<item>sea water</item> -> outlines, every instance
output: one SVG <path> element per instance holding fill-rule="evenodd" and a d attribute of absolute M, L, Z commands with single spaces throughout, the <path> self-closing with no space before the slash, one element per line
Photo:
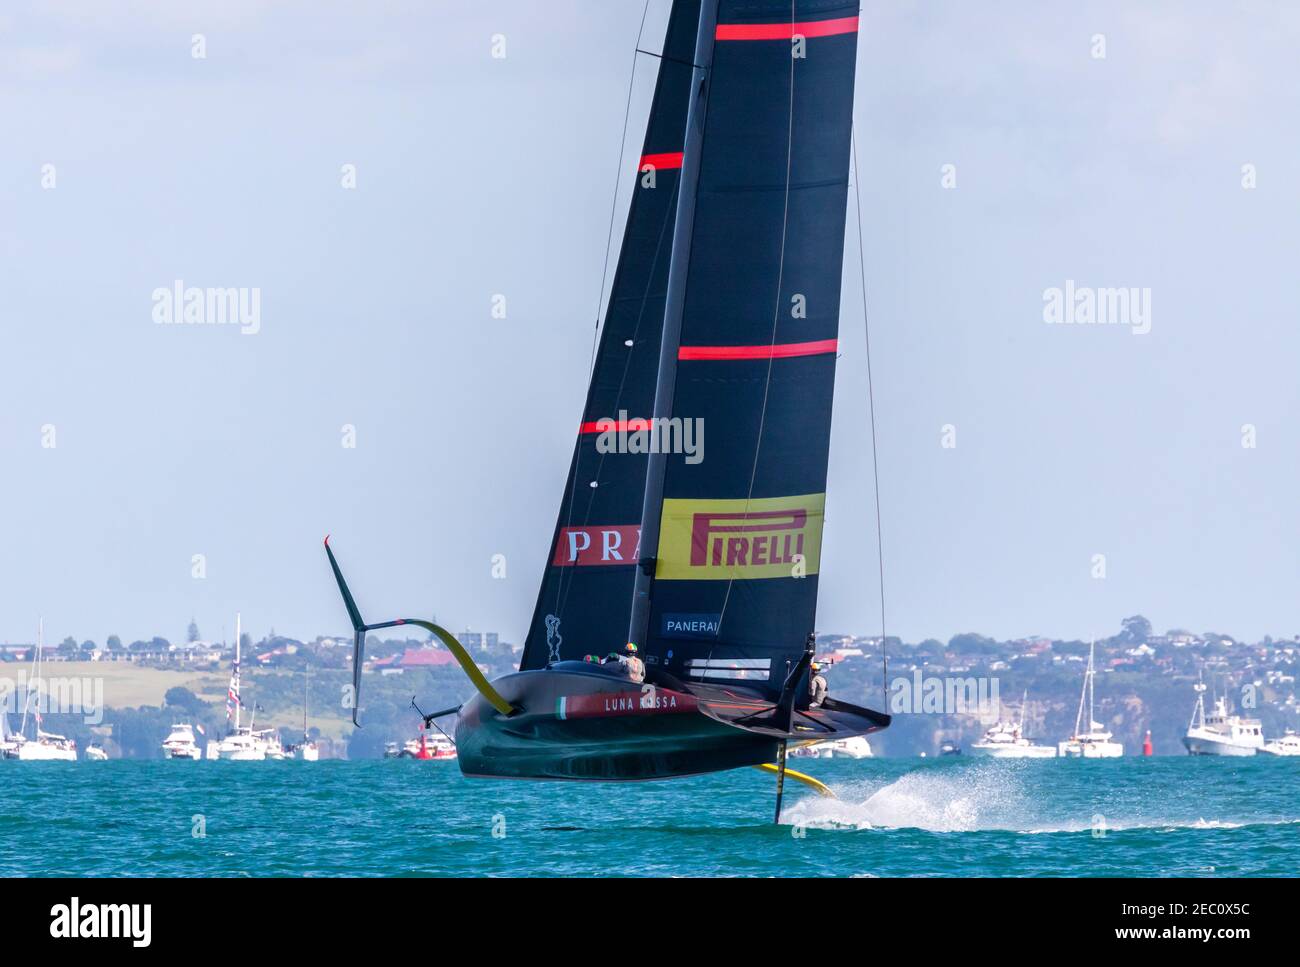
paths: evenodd
<path fill-rule="evenodd" d="M 0 762 L 7 795 L 0 819 L 0 875 L 142 876 L 401 875 L 858 876 L 1294 876 L 1300 873 L 1300 759 L 1154 758 L 1001 761 L 956 757 L 939 759 L 792 760 L 792 764 L 826 782 L 839 798 L 822 798 L 805 786 L 788 781 L 781 825 L 773 825 L 774 776 L 749 769 L 683 780 L 620 784 L 464 779 L 455 764 L 410 760 L 240 763 L 218 761 Z"/>

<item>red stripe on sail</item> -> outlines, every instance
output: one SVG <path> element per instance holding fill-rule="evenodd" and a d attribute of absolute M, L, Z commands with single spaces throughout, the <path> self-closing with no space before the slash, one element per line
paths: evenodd
<path fill-rule="evenodd" d="M 647 165 L 657 169 L 681 169 L 683 161 L 683 152 L 649 154 L 642 156 L 638 170 L 644 169 Z"/>
<path fill-rule="evenodd" d="M 717 40 L 753 41 L 770 40 L 792 40 L 795 35 L 811 38 L 837 35 L 857 32 L 859 20 L 857 16 L 818 21 L 794 23 L 744 24 L 718 24 L 715 35 Z"/>
<path fill-rule="evenodd" d="M 785 358 L 837 353 L 837 339 L 816 341 L 797 343 L 753 346 L 680 346 L 678 356 L 679 360 L 736 360 Z"/>
<path fill-rule="evenodd" d="M 635 418 L 626 420 L 604 420 L 585 422 L 580 425 L 580 434 L 592 434 L 610 431 L 617 431 L 638 432 L 649 428 L 649 421 L 644 418 Z"/>

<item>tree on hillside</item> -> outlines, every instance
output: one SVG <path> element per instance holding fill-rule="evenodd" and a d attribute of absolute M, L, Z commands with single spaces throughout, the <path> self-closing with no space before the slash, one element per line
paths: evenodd
<path fill-rule="evenodd" d="M 106 646 L 109 651 L 121 651 L 123 647 L 120 637 L 115 634 L 110 634 L 106 640 Z"/>
<path fill-rule="evenodd" d="M 182 686 L 176 686 L 167 690 L 164 697 L 165 705 L 180 709 L 188 714 L 192 714 L 204 710 L 207 704 L 200 699 L 189 689 Z"/>
<path fill-rule="evenodd" d="M 199 629 L 194 618 L 192 618 L 187 630 L 187 641 L 192 643 L 200 640 L 200 634 Z"/>
<path fill-rule="evenodd" d="M 948 644 L 948 648 L 955 653 L 968 655 L 993 654 L 998 651 L 998 643 L 993 639 L 974 633 L 962 633 L 951 638 Z"/>
<path fill-rule="evenodd" d="M 1150 637 L 1152 633 L 1152 626 L 1150 621 L 1141 615 L 1136 615 L 1123 619 L 1121 625 L 1122 629 L 1116 640 L 1119 644 L 1136 645 L 1145 643 Z"/>
<path fill-rule="evenodd" d="M 58 654 L 67 658 L 75 657 L 78 647 L 76 640 L 72 637 L 68 636 L 59 645 L 57 651 Z"/>

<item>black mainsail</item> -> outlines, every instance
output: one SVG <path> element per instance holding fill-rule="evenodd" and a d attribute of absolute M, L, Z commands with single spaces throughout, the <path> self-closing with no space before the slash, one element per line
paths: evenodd
<path fill-rule="evenodd" d="M 648 660 L 685 678 L 741 679 L 776 690 L 814 627 L 837 336 L 858 19 L 857 3 L 834 0 L 727 0 L 679 2 L 672 9 L 642 160 L 577 444 L 521 668 L 618 649 L 626 632 Z M 703 454 L 600 452 L 602 429 L 637 435 L 651 416 L 703 443 Z M 695 179 L 680 183 L 689 109 L 697 117 Z M 678 306 L 669 305 L 670 267 L 679 290 Z"/>
<path fill-rule="evenodd" d="M 647 456 L 643 453 L 607 452 L 609 444 L 636 437 L 653 409 L 682 156 L 684 134 L 701 0 L 677 0 L 671 12 L 621 250 L 600 337 L 583 416 L 532 622 L 526 640 L 521 669 L 541 668 L 554 661 L 614 650 L 622 645 L 639 548 Z"/>

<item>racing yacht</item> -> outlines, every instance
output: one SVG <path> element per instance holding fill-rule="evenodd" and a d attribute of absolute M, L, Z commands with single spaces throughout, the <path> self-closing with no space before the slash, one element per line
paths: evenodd
<path fill-rule="evenodd" d="M 475 689 L 470 699 L 426 718 L 456 715 L 454 737 L 461 771 L 472 777 L 606 781 L 676 778 L 750 766 L 776 772 L 778 819 L 788 747 L 865 736 L 888 726 L 890 716 L 829 696 L 813 705 L 810 689 L 839 335 L 859 18 L 858 0 L 674 0 L 656 63 L 657 79 L 638 160 L 626 170 L 630 201 L 617 268 L 613 274 L 554 528 L 548 536 L 541 584 L 518 670 L 490 682 L 455 636 L 430 621 L 409 618 L 366 624 L 326 540 L 327 555 L 354 630 L 354 697 L 359 695 L 366 631 L 406 624 L 426 628 L 451 652 Z M 709 458 L 700 453 L 707 425 Z"/>

